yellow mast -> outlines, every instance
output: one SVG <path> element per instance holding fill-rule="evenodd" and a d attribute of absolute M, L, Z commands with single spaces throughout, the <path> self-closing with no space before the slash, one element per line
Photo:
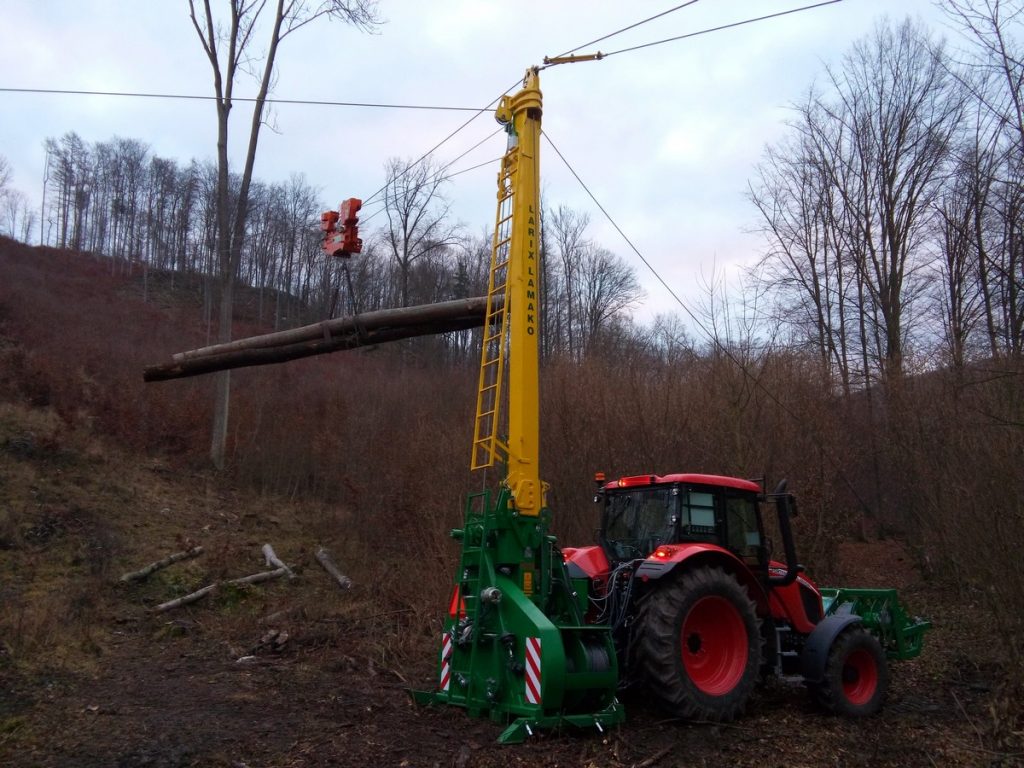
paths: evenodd
<path fill-rule="evenodd" d="M 521 91 L 501 100 L 495 115 L 509 135 L 498 179 L 497 207 L 484 328 L 472 457 L 473 469 L 505 465 L 505 478 L 492 504 L 489 489 L 468 497 L 463 528 L 451 532 L 463 545 L 448 616 L 444 622 L 438 692 L 417 694 L 417 701 L 463 705 L 472 713 L 512 721 L 499 739 L 503 744 L 521 741 L 536 727 L 602 727 L 623 721 L 623 711 L 616 699 L 618 668 L 611 632 L 605 625 L 584 626 L 580 606 L 549 528 L 550 516 L 539 471 L 540 230 L 539 175 L 542 99 L 537 66 L 527 71 Z"/>
<path fill-rule="evenodd" d="M 508 146 L 499 175 L 498 210 L 493 244 L 488 296 L 488 310 L 482 353 L 474 437 L 472 469 L 488 467 L 503 459 L 507 465 L 506 481 L 518 514 L 536 517 L 544 505 L 543 485 L 539 473 L 539 349 L 540 309 L 539 151 L 542 105 L 537 67 L 527 70 L 522 89 L 512 97 L 503 96 L 495 115 L 508 131 Z M 508 406 L 507 443 L 499 439 L 506 353 L 508 357 Z"/>

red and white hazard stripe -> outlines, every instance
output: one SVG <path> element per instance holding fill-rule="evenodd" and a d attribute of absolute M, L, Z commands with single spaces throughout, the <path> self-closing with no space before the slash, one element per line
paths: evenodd
<path fill-rule="evenodd" d="M 450 633 L 443 633 L 442 638 L 441 660 L 440 671 L 440 689 L 447 692 L 449 689 L 451 674 L 450 662 L 453 648 L 452 639 Z"/>
<path fill-rule="evenodd" d="M 526 638 L 525 684 L 525 696 L 527 703 L 541 705 L 541 638 Z"/>

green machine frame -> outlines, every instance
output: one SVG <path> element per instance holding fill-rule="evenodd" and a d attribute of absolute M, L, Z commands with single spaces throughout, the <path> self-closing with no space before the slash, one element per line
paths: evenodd
<path fill-rule="evenodd" d="M 825 616 L 848 613 L 860 616 L 864 627 L 877 637 L 889 659 L 900 660 L 909 660 L 918 656 L 922 650 L 924 634 L 931 626 L 931 622 L 908 615 L 899 600 L 895 589 L 844 588 L 820 588 Z"/>
<path fill-rule="evenodd" d="M 610 627 L 584 624 L 584 612 L 549 528 L 551 516 L 539 467 L 539 280 L 541 275 L 539 240 L 539 152 L 542 100 L 537 67 L 528 69 L 520 92 L 502 99 L 495 113 L 509 139 L 498 177 L 497 213 L 493 242 L 471 463 L 473 469 L 497 468 L 502 480 L 496 493 L 486 491 L 468 497 L 463 527 L 452 532 L 462 549 L 449 609 L 443 625 L 436 690 L 413 693 L 417 703 L 459 705 L 471 714 L 510 724 L 498 739 L 503 743 L 520 742 L 536 728 L 593 727 L 601 730 L 624 720 L 624 710 L 616 698 L 619 676 Z"/>

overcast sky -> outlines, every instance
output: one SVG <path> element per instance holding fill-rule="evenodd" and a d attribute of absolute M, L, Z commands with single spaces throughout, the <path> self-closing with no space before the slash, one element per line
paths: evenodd
<path fill-rule="evenodd" d="M 696 300 L 700 278 L 716 270 L 732 274 L 758 259 L 762 241 L 748 231 L 757 221 L 744 193 L 765 145 L 782 136 L 789 105 L 882 16 L 919 18 L 940 33 L 948 33 L 932 0 L 847 0 L 830 6 L 588 63 L 562 66 L 543 72 L 544 129 L 626 233 L 683 299 Z M 385 22 L 373 36 L 324 20 L 287 38 L 278 52 L 278 79 L 273 95 L 280 98 L 471 107 L 483 107 L 521 77 L 526 67 L 679 4 L 681 0 L 650 2 L 503 0 L 380 0 L 379 11 Z M 0 87 L 212 94 L 212 75 L 181 0 L 4 0 L 0 40 Z M 282 105 L 274 108 L 275 131 L 263 131 L 256 167 L 257 179 L 281 182 L 298 171 L 320 190 L 328 206 L 346 197 L 368 197 L 383 184 L 383 165 L 390 157 L 417 158 L 464 122 L 473 113 Z M 43 175 L 43 140 L 73 130 L 90 143 L 118 136 L 141 139 L 158 155 L 186 162 L 215 156 L 216 122 L 212 102 L 0 92 L 0 150 L 14 169 L 14 185 L 37 202 Z M 808 4 L 810 0 L 704 0 L 597 45 L 606 52 Z M 569 205 L 591 215 L 591 236 L 635 266 L 648 295 L 641 316 L 674 309 L 673 301 L 620 239 L 547 145 L 542 145 L 542 186 L 548 203 Z M 497 162 L 454 178 L 448 190 L 456 217 L 475 232 L 492 226 Z M 445 164 L 496 130 L 494 119 L 485 113 L 436 152 Z M 454 165 L 452 172 L 501 156 L 505 139 L 498 134 Z M 236 105 L 233 159 L 243 152 L 250 105 Z M 254 95 L 256 83 L 241 81 L 235 95 Z"/>

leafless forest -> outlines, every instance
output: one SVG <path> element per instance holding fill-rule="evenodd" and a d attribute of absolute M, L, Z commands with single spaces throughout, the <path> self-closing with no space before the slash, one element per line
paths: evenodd
<path fill-rule="evenodd" d="M 649 713 L 601 743 L 555 737 L 503 762 L 483 747 L 495 734 L 474 723 L 472 750 L 464 753 L 439 734 L 467 727 L 452 714 L 412 714 L 379 691 L 430 684 L 435 633 L 456 554 L 447 532 L 459 522 L 463 495 L 481 484 L 467 469 L 480 332 L 469 331 L 235 374 L 224 472 L 206 466 L 214 390 L 206 379 L 143 386 L 141 367 L 215 337 L 220 282 L 215 164 L 156 157 L 140 138 L 88 143 L 72 132 L 46 141 L 49 173 L 41 219 L 1 168 L 0 311 L 0 684 L 0 754 L 21 765 L 234 765 L 246 746 L 212 733 L 199 752 L 177 753 L 171 743 L 139 753 L 123 714 L 145 709 L 102 671 L 114 667 L 142 680 L 151 664 L 184 685 L 190 660 L 212 687 L 198 701 L 234 702 L 255 722 L 280 709 L 315 719 L 317 733 L 268 726 L 249 764 L 346 764 L 327 742 L 332 723 L 345 721 L 362 746 L 345 754 L 396 766 L 409 756 L 374 745 L 388 741 L 347 710 L 336 716 L 310 680 L 351 679 L 354 712 L 378 709 L 380 727 L 416 731 L 432 764 L 638 765 L 671 743 L 710 765 L 739 740 L 751 747 L 728 764 L 1013 765 L 1024 761 L 1024 569 L 1024 123 L 1021 3 L 952 0 L 945 5 L 958 36 L 946 39 L 912 21 L 889 20 L 823 70 L 794 108 L 786 134 L 751 172 L 749 224 L 764 232 L 764 250 L 742 284 L 708 285 L 693 312 L 637 322 L 640 265 L 617 244 L 594 241 L 588 214 L 548 200 L 543 214 L 542 461 L 561 542 L 584 543 L 593 538 L 592 473 L 707 472 L 789 481 L 801 500 L 796 529 L 802 560 L 820 582 L 860 580 L 905 588 L 907 602 L 936 622 L 923 657 L 896 684 L 892 722 L 861 727 L 822 721 L 781 693 L 769 691 L 748 730 L 666 725 Z M 299 173 L 286 181 L 251 183 L 235 292 L 234 336 L 279 329 L 345 314 L 484 294 L 491 238 L 455 224 L 441 166 L 392 158 L 381 212 L 365 221 L 365 252 L 351 261 L 352 294 L 338 265 L 325 262 L 319 248 L 320 194 Z M 265 539 L 300 566 L 299 582 L 313 580 L 315 546 L 330 545 L 357 584 L 348 598 L 291 584 L 221 597 L 174 623 L 153 617 L 144 609 L 246 566 Z M 275 656 L 262 647 L 259 685 L 214 682 L 263 630 L 262 616 L 289 610 L 293 643 Z M 154 585 L 115 589 L 120 573 L 196 542 L 214 553 Z M 45 738 L 62 717 L 88 718 L 78 737 Z M 113 703 L 88 699 L 85 680 Z"/>

